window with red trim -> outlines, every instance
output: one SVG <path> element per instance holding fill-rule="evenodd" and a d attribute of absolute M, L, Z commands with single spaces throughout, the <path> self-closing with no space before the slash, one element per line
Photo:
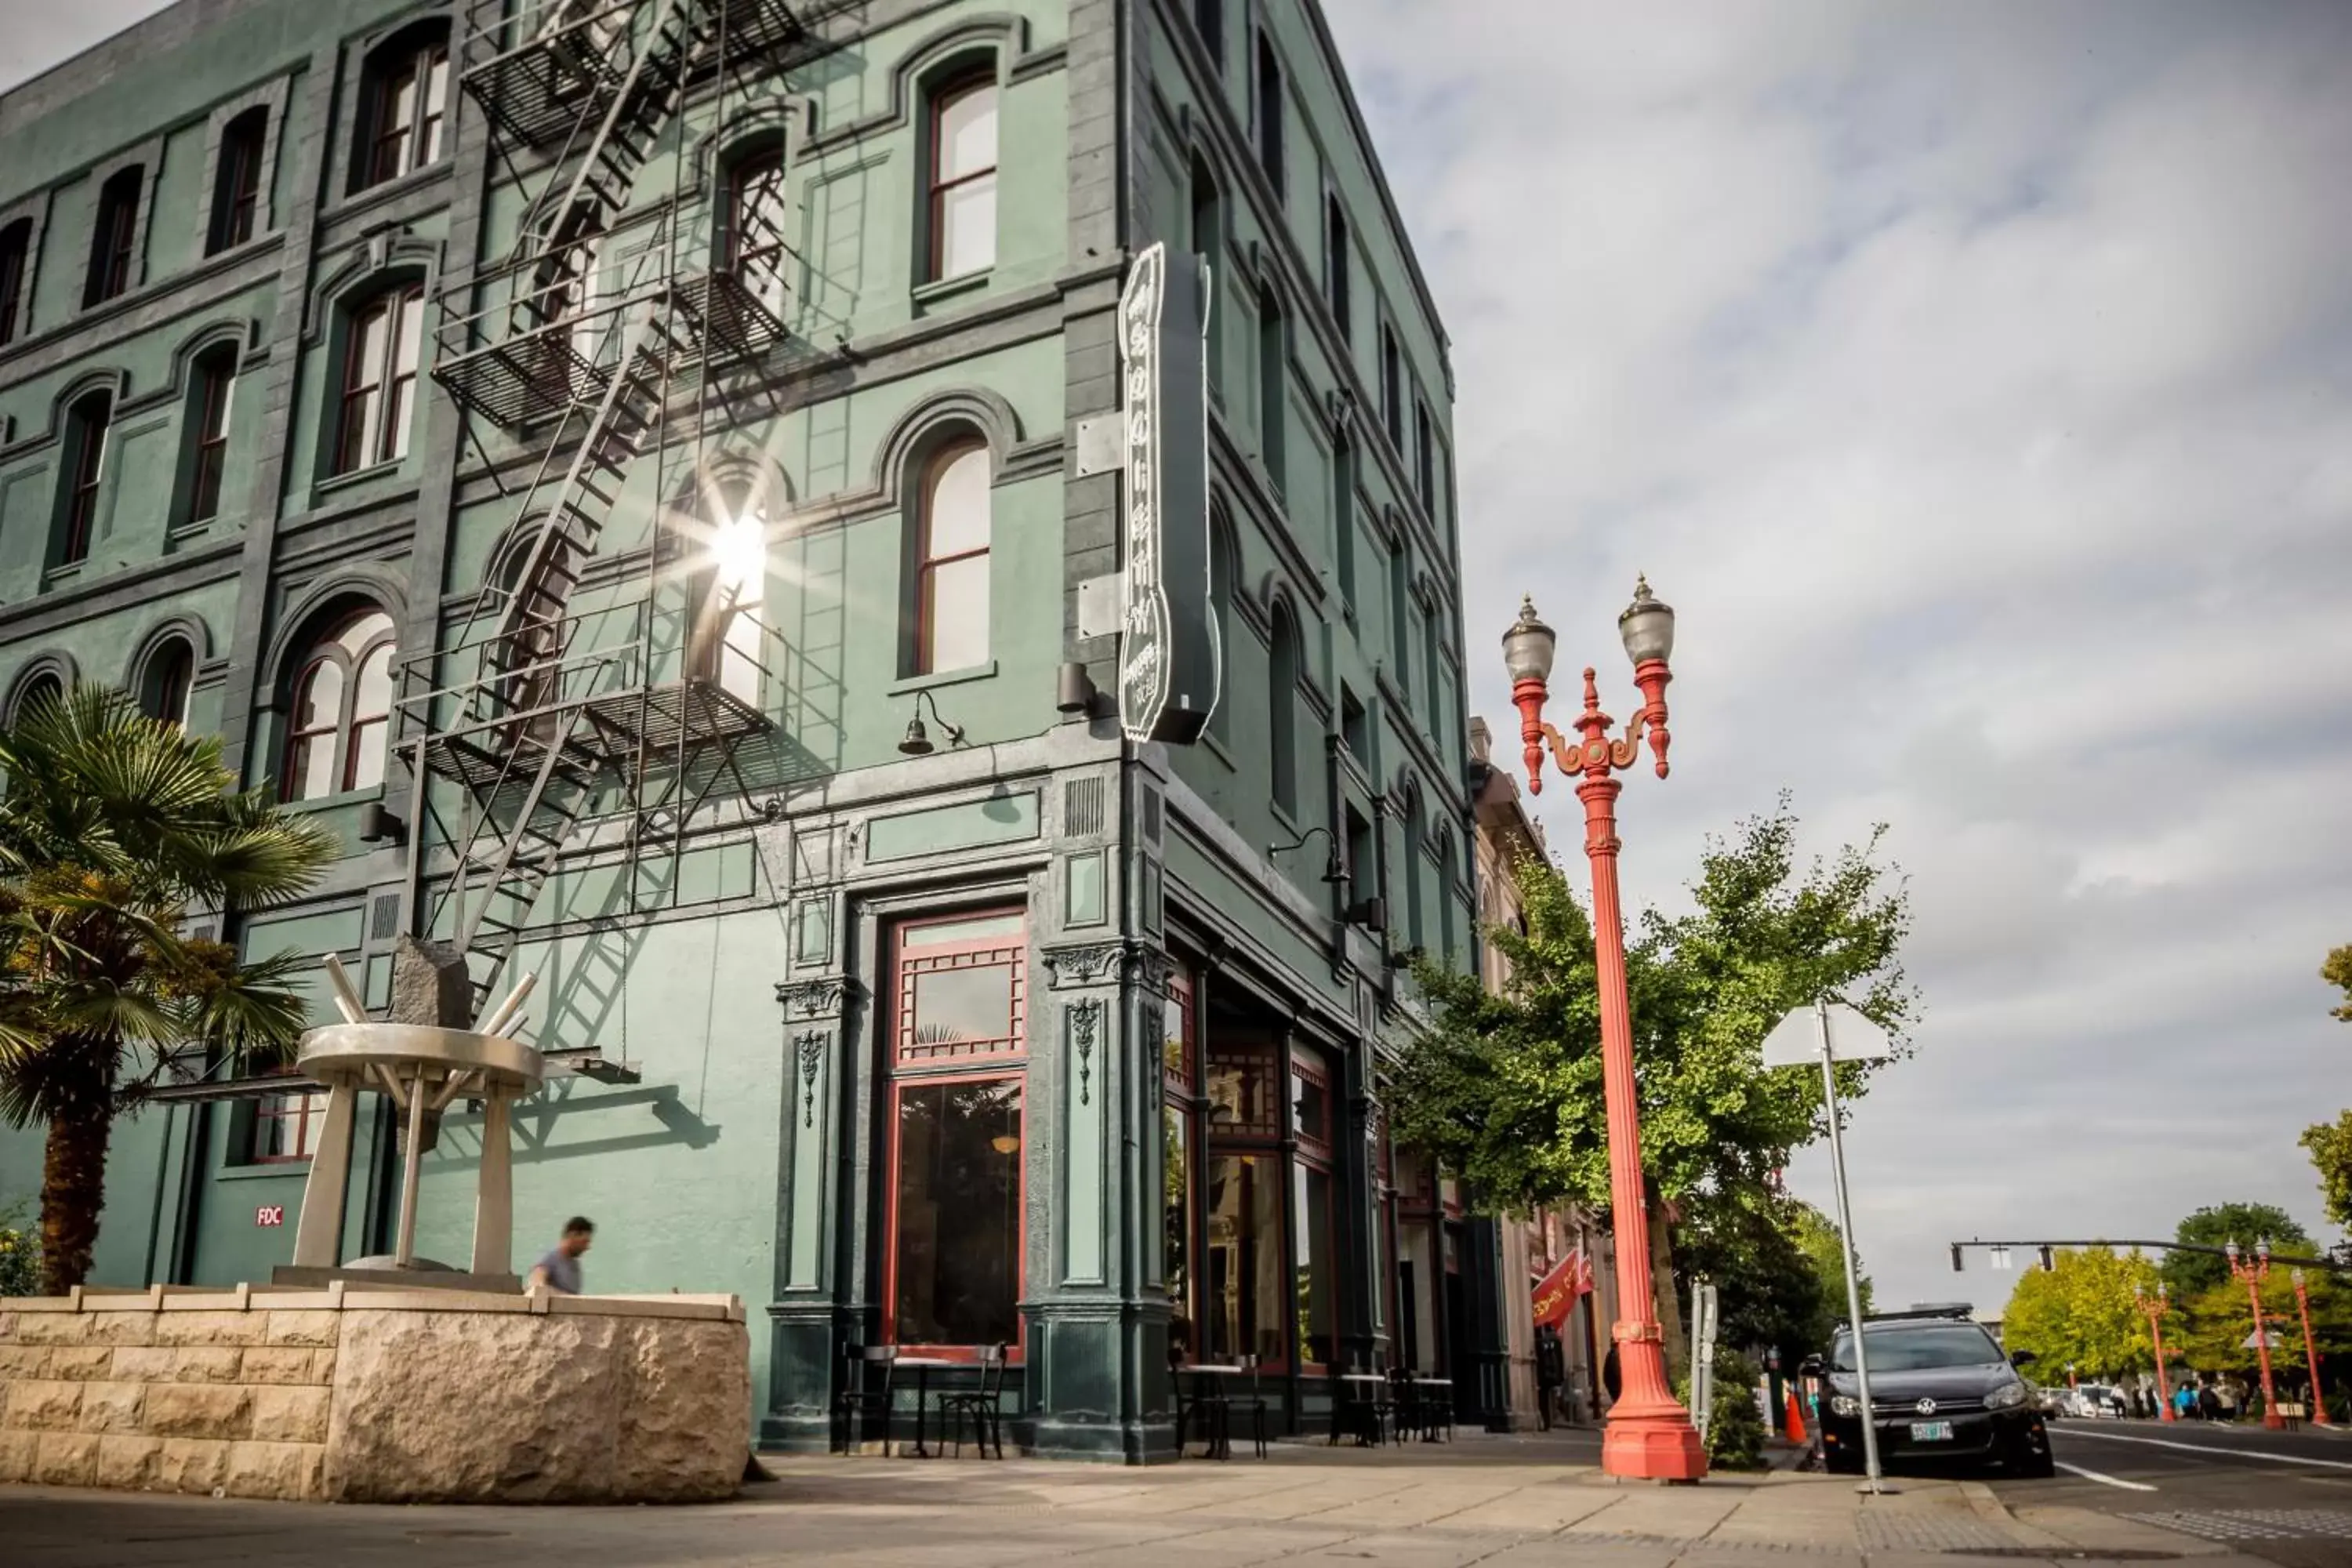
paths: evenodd
<path fill-rule="evenodd" d="M 886 1340 L 898 1345 L 966 1357 L 991 1344 L 1019 1344 L 1024 1247 L 1022 1216 L 1024 1170 L 1025 912 L 1016 910 L 908 922 L 891 934 L 891 961 L 888 1231 L 884 1287 Z"/>
<path fill-rule="evenodd" d="M 328 1096 L 323 1090 L 309 1090 L 268 1097 L 257 1103 L 247 1161 L 253 1163 L 287 1163 L 309 1159 L 315 1152 L 323 1125 Z"/>
<path fill-rule="evenodd" d="M 352 317 L 346 343 L 335 472 L 346 473 L 405 458 L 409 447 L 411 415 L 420 360 L 423 307 L 420 285 L 386 290 L 359 310 Z"/>
<path fill-rule="evenodd" d="M 928 279 L 944 280 L 990 269 L 995 260 L 997 216 L 998 90 L 992 76 L 982 73 L 936 93 L 930 113 Z"/>
<path fill-rule="evenodd" d="M 352 613 L 313 646 L 292 683 L 289 722 L 280 798 L 290 803 L 380 785 L 383 779 L 393 699 L 392 665 L 395 650 L 394 622 L 388 615 L 373 607 Z"/>
<path fill-rule="evenodd" d="M 198 362 L 196 373 L 194 435 L 188 518 L 191 522 L 205 521 L 216 516 L 220 507 L 236 374 L 234 352 L 215 351 Z"/>
<path fill-rule="evenodd" d="M 446 37 L 429 36 L 391 44 L 369 63 L 366 88 L 368 111 L 364 154 L 353 190 L 368 188 L 438 163 L 444 149 L 449 80 L 449 61 Z"/>
<path fill-rule="evenodd" d="M 257 232 L 264 156 L 267 142 L 268 109 L 260 105 L 241 112 L 225 128 L 219 151 L 213 225 L 207 249 L 209 255 L 248 242 Z"/>
<path fill-rule="evenodd" d="M 1207 1230 L 1199 1284 L 1202 1346 L 1211 1362 L 1230 1363 L 1241 1355 L 1255 1355 L 1269 1370 L 1289 1364 L 1293 1273 L 1284 1246 L 1285 1170 L 1280 1141 L 1286 1121 L 1280 1058 L 1271 1039 L 1212 1037 L 1204 1051 L 1203 1094 L 1206 1116 L 1202 1180 Z"/>
<path fill-rule="evenodd" d="M 1163 1281 L 1180 1327 L 1181 1349 L 1189 1355 L 1199 1349 L 1194 1328 L 1192 1214 L 1195 1144 L 1196 984 L 1192 969 L 1180 963 L 1171 972 L 1163 1007 L 1162 1080 L 1163 1159 Z"/>
<path fill-rule="evenodd" d="M 143 183 L 143 170 L 136 164 L 111 174 L 100 189 L 98 210 L 82 307 L 89 309 L 124 293 L 131 285 L 137 244 L 139 212 Z"/>
<path fill-rule="evenodd" d="M 987 662 L 990 644 L 992 515 L 990 456 L 984 444 L 958 442 L 936 454 L 927 465 L 919 505 L 914 674 L 931 674 L 975 668 Z"/>

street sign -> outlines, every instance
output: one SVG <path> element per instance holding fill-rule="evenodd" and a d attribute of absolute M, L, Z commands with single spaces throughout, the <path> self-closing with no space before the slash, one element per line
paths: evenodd
<path fill-rule="evenodd" d="M 1838 1062 L 1886 1060 L 1893 1053 L 1893 1042 L 1885 1031 L 1851 1005 L 1834 1000 L 1822 1005 L 1819 1018 L 1813 1006 L 1793 1009 L 1771 1030 L 1763 1043 L 1763 1066 L 1768 1068 L 1816 1064 L 1821 1059 L 1822 1033 L 1826 1032 L 1832 1059 Z"/>

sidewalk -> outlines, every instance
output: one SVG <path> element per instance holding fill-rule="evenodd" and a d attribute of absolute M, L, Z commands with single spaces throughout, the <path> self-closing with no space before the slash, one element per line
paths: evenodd
<path fill-rule="evenodd" d="M 1981 1485 L 1905 1479 L 1896 1497 L 1861 1498 L 1849 1479 L 1790 1474 L 1717 1478 L 1692 1489 L 1617 1484 L 1598 1474 L 1590 1434 L 1553 1434 L 1374 1450 L 1281 1443 L 1267 1461 L 1197 1462 L 1144 1470 L 1036 1461 L 765 1457 L 776 1479 L 751 1486 L 731 1503 L 688 1509 L 336 1508 L 0 1488 L 0 1539 L 12 1542 L 11 1568 L 86 1568 L 142 1563 L 281 1565 L 431 1561 L 435 1568 L 747 1563 L 1006 1565 L 1047 1561 L 1220 1568 L 1254 1564 L 1381 1563 L 1401 1568 L 1663 1568 L 1758 1563 L 1760 1554 L 1830 1568 L 1969 1568 L 1969 1564 L 2192 1560 L 2201 1568 L 2250 1563 L 2205 1542 L 2076 1510 L 2040 1510 L 2032 1526 L 2015 1521 Z"/>

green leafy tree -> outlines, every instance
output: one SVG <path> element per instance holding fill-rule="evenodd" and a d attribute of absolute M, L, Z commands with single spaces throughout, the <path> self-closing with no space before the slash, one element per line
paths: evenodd
<path fill-rule="evenodd" d="M 1810 1348 L 1825 1348 L 1836 1324 L 1849 1316 L 1843 1249 L 1838 1230 L 1828 1215 L 1809 1205 L 1795 1202 L 1790 1221 L 1795 1242 L 1818 1282 L 1824 1302 L 1824 1315 L 1806 1342 Z M 1865 1269 L 1856 1279 L 1864 1314 L 1875 1310 L 1874 1286 Z"/>
<path fill-rule="evenodd" d="M 2324 962 L 2320 973 L 2321 978 L 2339 990 L 2343 997 L 2342 1003 L 2331 1010 L 2331 1016 L 2342 1021 L 2352 1022 L 2352 943 L 2331 950 Z"/>
<path fill-rule="evenodd" d="M 2259 1371 L 2259 1352 L 2250 1343 L 2254 1321 L 2246 1282 L 2225 1278 L 2185 1302 L 2178 1330 L 2168 1323 L 2167 1349 L 2205 1373 L 2230 1373 L 2252 1384 Z M 2299 1389 L 2308 1382 L 2301 1324 L 2290 1267 L 2275 1265 L 2258 1288 L 2263 1310 L 2273 1337 L 2272 1360 L 2274 1377 L 2282 1390 Z M 2329 1363 L 2332 1358 L 2352 1353 L 2352 1290 L 2342 1279 L 2323 1270 L 2305 1270 L 2314 1343 L 2323 1360 L 2322 1375 L 2332 1384 L 2339 1374 Z"/>
<path fill-rule="evenodd" d="M 2136 1250 L 2124 1256 L 2103 1247 L 2057 1251 L 2051 1270 L 2032 1269 L 2018 1279 L 2002 1315 L 2002 1335 L 2009 1350 L 2031 1352 L 2040 1361 L 2034 1371 L 2040 1380 L 2055 1384 L 2071 1364 L 2081 1377 L 2105 1379 L 2154 1367 L 2148 1324 L 2135 1297 L 2135 1289 L 2153 1296 L 2160 1280 L 2157 1267 Z"/>
<path fill-rule="evenodd" d="M 2232 1202 L 2201 1207 L 2178 1223 L 2175 1241 L 2219 1249 L 2233 1239 L 2250 1252 L 2260 1239 L 2268 1238 L 2274 1249 L 2286 1253 L 2309 1254 L 2313 1246 L 2307 1232 L 2283 1209 L 2268 1204 Z M 2160 1270 L 2176 1300 L 2187 1302 L 2230 1278 L 2226 1259 L 2208 1253 L 2175 1252 L 2167 1255 Z"/>
<path fill-rule="evenodd" d="M 2347 1110 L 2332 1122 L 2316 1123 L 2306 1129 L 2299 1142 L 2308 1153 L 2320 1181 L 2326 1216 L 2331 1224 L 2352 1229 L 2352 1110 Z M 2320 970 L 2321 978 L 2340 992 L 2344 1001 L 2331 1011 L 2331 1016 L 2352 1023 L 2352 943 L 2330 951 Z"/>
<path fill-rule="evenodd" d="M 86 1279 L 102 1212 L 106 1160 L 114 1120 L 138 1108 L 185 1051 L 243 1059 L 283 1052 L 303 1027 L 305 1006 L 292 982 L 293 956 L 244 963 L 228 945 L 186 934 L 192 909 L 233 913 L 293 898 L 311 885 L 334 851 L 333 839 L 317 826 L 282 814 L 258 792 L 236 793 L 217 742 L 140 715 L 121 695 L 84 684 L 59 700 L 38 700 L 0 741 L 6 786 L 0 797 L 0 1116 L 15 1126 L 47 1123 L 40 1220 L 44 1287 L 59 1293 Z"/>
<path fill-rule="evenodd" d="M 1626 952 L 1645 1171 L 1652 1187 L 1654 1237 L 1662 1248 L 1670 1232 L 1656 1215 L 1670 1203 L 1691 1235 L 1713 1234 L 1727 1257 L 1793 1150 L 1827 1131 L 1818 1075 L 1762 1070 L 1760 1042 L 1782 1014 L 1825 991 L 1840 994 L 1903 1038 L 1916 1005 L 1896 954 L 1909 918 L 1899 874 L 1878 859 L 1878 838 L 1801 870 L 1795 850 L 1797 823 L 1785 803 L 1772 815 L 1742 822 L 1734 839 L 1707 841 L 1689 914 L 1644 913 Z M 1396 1129 L 1402 1140 L 1431 1150 L 1496 1206 L 1522 1211 L 1565 1199 L 1604 1212 L 1611 1200 L 1592 932 L 1584 910 L 1557 868 L 1528 862 L 1517 869 L 1526 930 L 1495 928 L 1487 936 L 1512 965 L 1507 991 L 1490 996 L 1477 979 L 1421 965 L 1415 973 L 1432 1010 L 1432 1026 L 1405 1050 L 1393 1090 Z M 1870 1069 L 1841 1067 L 1841 1094 L 1860 1096 Z M 1671 1269 L 1659 1268 L 1661 1319 L 1674 1324 Z"/>

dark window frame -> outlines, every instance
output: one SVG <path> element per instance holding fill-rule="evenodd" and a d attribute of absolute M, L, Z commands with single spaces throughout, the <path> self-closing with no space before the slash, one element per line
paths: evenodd
<path fill-rule="evenodd" d="M 247 243 L 259 232 L 258 225 L 266 154 L 268 143 L 268 106 L 256 105 L 239 112 L 224 126 L 218 153 L 214 215 L 206 249 L 208 256 Z"/>
<path fill-rule="evenodd" d="M 361 784 L 357 778 L 362 731 L 381 724 L 388 729 L 394 704 L 389 693 L 383 712 L 362 715 L 357 710 L 361 676 L 381 650 L 390 649 L 389 659 L 397 661 L 398 624 L 391 612 L 371 602 L 362 602 L 324 624 L 320 633 L 307 643 L 307 650 L 288 689 L 287 728 L 278 780 L 281 803 L 326 798 L 382 785 L 383 776 Z M 341 677 L 335 719 L 331 723 L 299 728 L 308 687 L 322 666 L 336 665 Z M 302 742 L 322 735 L 331 737 L 334 749 L 330 771 L 335 785 L 323 795 L 298 795 L 297 765 L 306 759 Z M 383 615 L 387 626 L 370 635 L 355 652 L 343 647 L 341 638 L 360 623 Z"/>
<path fill-rule="evenodd" d="M 1016 1215 L 1026 1215 L 1033 1111 L 1028 1078 L 1026 971 L 1030 952 L 1025 905 L 1006 904 L 903 921 L 890 930 L 887 941 L 888 1045 L 883 1066 L 887 1079 L 886 1158 L 881 1174 L 885 1195 L 881 1294 L 881 1342 L 915 1354 L 976 1363 L 986 1346 L 903 1341 L 899 1338 L 898 1295 L 901 1237 L 902 1102 L 907 1089 L 1010 1082 L 1020 1085 L 1020 1147 L 1015 1151 Z M 1013 973 L 1012 1037 L 990 1049 L 961 1056 L 919 1054 L 921 1023 L 914 998 L 914 963 L 944 967 L 1008 966 Z M 1014 1295 L 1014 1331 L 1007 1345 L 1007 1362 L 1017 1366 L 1024 1357 L 1026 1321 L 1016 1307 L 1026 1291 L 1027 1224 L 1017 1220 L 1012 1280 Z M 1021 931 L 929 943 L 908 941 L 928 929 L 1014 916 L 1025 921 Z"/>
<path fill-rule="evenodd" d="M 1278 496 L 1284 491 L 1286 478 L 1289 385 L 1289 340 L 1286 315 L 1274 285 L 1269 282 L 1259 292 L 1258 369 L 1259 429 L 1260 455 L 1268 478 Z"/>
<path fill-rule="evenodd" d="M 293 1089 L 283 1094 L 270 1095 L 256 1101 L 244 1163 L 253 1165 L 308 1163 L 317 1151 L 317 1140 L 323 1131 L 329 1095 L 326 1090 Z M 269 1144 L 272 1123 L 292 1125 L 293 1136 L 290 1152 L 261 1152 Z"/>
<path fill-rule="evenodd" d="M 452 73 L 447 30 L 436 27 L 385 45 L 370 57 L 365 68 L 364 110 L 351 194 L 355 195 L 439 163 L 448 152 Z M 404 106 L 401 100 L 404 91 L 412 95 Z"/>
<path fill-rule="evenodd" d="M 939 569 L 972 559 L 989 560 L 989 587 L 992 601 L 993 495 L 993 458 L 985 440 L 974 435 L 948 440 L 938 447 L 923 463 L 917 502 L 916 576 L 914 601 L 913 675 L 925 676 L 952 672 L 938 665 L 934 640 L 937 626 L 934 584 Z M 992 469 L 985 544 L 947 555 L 933 555 L 932 545 L 938 490 L 950 466 L 976 452 L 988 458 Z M 994 647 L 993 602 L 988 605 L 990 646 Z"/>
<path fill-rule="evenodd" d="M 234 351 L 217 350 L 195 362 L 196 384 L 191 406 L 193 414 L 189 502 L 185 521 L 192 523 L 210 521 L 219 514 L 237 370 Z"/>
<path fill-rule="evenodd" d="M 1328 191 L 1325 203 L 1325 299 L 1342 342 L 1352 343 L 1351 246 L 1350 230 L 1343 202 L 1337 191 Z"/>
<path fill-rule="evenodd" d="M 1393 327 L 1383 320 L 1380 329 L 1380 393 L 1382 424 L 1392 449 L 1402 453 L 1405 448 L 1405 439 L 1401 353 Z"/>
<path fill-rule="evenodd" d="M 1415 489 L 1425 516 L 1435 521 L 1438 516 L 1435 473 L 1436 465 L 1434 419 L 1426 400 L 1415 398 L 1414 461 Z"/>
<path fill-rule="evenodd" d="M 0 225 L 0 346 L 15 341 L 32 269 L 32 245 L 35 226 L 31 216 L 23 216 Z"/>
<path fill-rule="evenodd" d="M 342 373 L 331 473 L 339 477 L 404 459 L 411 444 L 408 434 L 422 366 L 423 284 L 412 281 L 381 289 L 351 312 L 344 340 Z M 418 364 L 400 369 L 401 348 L 409 310 L 417 312 Z M 370 322 L 381 316 L 384 329 L 381 356 L 372 365 L 365 352 Z M 377 416 L 371 433 L 366 411 L 373 402 Z"/>
<path fill-rule="evenodd" d="M 989 264 L 953 274 L 945 274 L 946 210 L 953 195 L 985 180 L 993 187 L 998 181 L 1003 161 L 1003 97 L 993 65 L 978 66 L 944 78 L 929 94 L 926 131 L 925 205 L 927 235 L 923 281 L 934 284 L 982 276 L 994 269 L 997 259 L 996 233 L 992 231 Z M 943 179 L 945 131 L 948 112 L 962 101 L 983 91 L 992 96 L 992 112 L 998 121 L 988 166 Z"/>
<path fill-rule="evenodd" d="M 139 673 L 139 708 L 148 718 L 185 728 L 196 667 L 195 650 L 184 636 L 172 635 L 155 645 L 142 662 Z"/>
<path fill-rule="evenodd" d="M 1191 9 L 1191 19 L 1194 31 L 1214 67 L 1221 75 L 1224 69 L 1224 24 L 1225 18 L 1223 0 L 1194 0 Z"/>
<path fill-rule="evenodd" d="M 114 398 L 110 392 L 96 391 L 86 394 L 73 404 L 68 414 L 72 467 L 67 479 L 58 530 L 58 566 L 73 566 L 86 561 L 94 542 L 98 509 L 103 492 L 105 462 L 114 409 Z"/>
<path fill-rule="evenodd" d="M 1261 27 L 1255 34 L 1254 121 L 1254 144 L 1259 165 L 1278 200 L 1286 195 L 1285 170 L 1284 80 L 1278 57 L 1267 33 Z"/>
<path fill-rule="evenodd" d="M 1297 686 L 1303 664 L 1299 628 L 1286 605 L 1276 605 L 1271 618 L 1272 635 L 1269 648 L 1268 693 L 1269 719 L 1268 762 L 1273 804 L 1285 819 L 1296 823 L 1300 807 L 1297 759 Z"/>
<path fill-rule="evenodd" d="M 100 188 L 98 207 L 93 222 L 91 252 L 82 303 L 88 310 L 129 292 L 138 247 L 141 208 L 146 192 L 142 164 L 131 163 L 111 173 Z"/>

